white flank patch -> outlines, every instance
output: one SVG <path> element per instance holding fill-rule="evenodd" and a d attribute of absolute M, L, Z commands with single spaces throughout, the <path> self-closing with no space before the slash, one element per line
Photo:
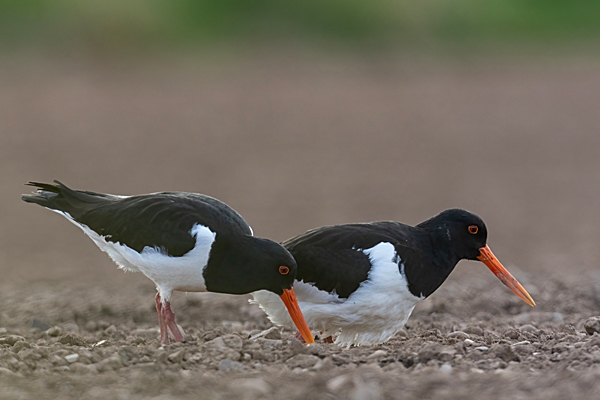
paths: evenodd
<path fill-rule="evenodd" d="M 403 265 L 398 266 L 399 259 L 392 244 L 384 241 L 369 249 L 359 250 L 369 256 L 372 267 L 367 278 L 348 299 L 340 299 L 337 295 L 321 291 L 311 284 L 296 281 L 294 287 L 299 306 L 310 328 L 321 331 L 324 337 L 341 332 L 334 343 L 341 345 L 370 345 L 387 341 L 405 325 L 417 302 L 423 299 L 415 296 L 409 291 Z M 278 325 L 294 326 L 284 305 L 277 295 L 267 291 L 253 292 L 255 302 L 265 311 L 272 322 Z"/>
<path fill-rule="evenodd" d="M 196 239 L 195 247 L 184 255 L 179 257 L 173 257 L 166 254 L 159 249 L 146 246 L 140 254 L 126 245 L 106 241 L 103 236 L 99 235 L 88 227 L 75 221 L 68 213 L 56 210 L 52 210 L 64 216 L 84 231 L 102 251 L 106 252 L 115 263 L 124 271 L 141 272 L 155 283 L 163 301 L 169 301 L 173 290 L 192 292 L 207 291 L 202 273 L 208 262 L 210 250 L 216 235 L 206 226 L 195 224 L 190 231 L 190 235 Z"/>

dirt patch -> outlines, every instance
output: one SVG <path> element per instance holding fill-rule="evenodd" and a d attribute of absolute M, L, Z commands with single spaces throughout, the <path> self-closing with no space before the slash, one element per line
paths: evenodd
<path fill-rule="evenodd" d="M 546 300 L 540 310 L 531 309 L 490 277 L 490 280 L 465 279 L 461 285 L 451 283 L 418 307 L 405 329 L 388 342 L 378 346 L 344 349 L 332 344 L 303 345 L 294 339 L 292 331 L 273 329 L 260 310 L 242 297 L 205 294 L 176 296 L 174 306 L 180 323 L 186 333 L 187 343 L 160 347 L 153 306 L 152 286 L 144 285 L 116 296 L 109 288 L 41 288 L 33 292 L 10 289 L 2 290 L 0 322 L 0 384 L 3 389 L 3 398 L 54 397 L 80 399 L 111 398 L 127 399 L 218 398 L 278 399 L 325 398 L 377 399 L 390 398 L 541 398 L 556 399 L 600 394 L 600 336 L 587 333 L 590 325 L 588 318 L 597 314 L 599 297 L 574 285 L 565 288 L 563 282 L 545 282 L 541 293 L 534 287 L 539 302 L 552 293 L 562 293 Z M 477 290 L 493 283 L 488 291 Z"/>

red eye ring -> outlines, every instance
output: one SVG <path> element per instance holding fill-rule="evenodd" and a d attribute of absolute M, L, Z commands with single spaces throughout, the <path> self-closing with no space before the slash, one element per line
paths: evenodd
<path fill-rule="evenodd" d="M 477 225 L 472 225 L 468 226 L 468 232 L 474 235 L 478 233 L 478 229 L 479 229 Z"/>
<path fill-rule="evenodd" d="M 280 266 L 279 269 L 279 273 L 282 275 L 287 275 L 290 271 L 289 267 L 285 266 Z"/>

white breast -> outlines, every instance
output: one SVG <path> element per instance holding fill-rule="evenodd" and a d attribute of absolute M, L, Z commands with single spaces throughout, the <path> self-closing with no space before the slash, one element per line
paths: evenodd
<path fill-rule="evenodd" d="M 140 254 L 126 245 L 106 241 L 104 237 L 98 234 L 85 225 L 78 223 L 67 213 L 53 210 L 64 216 L 84 231 L 102 251 L 106 252 L 121 269 L 133 272 L 141 272 L 155 283 L 164 301 L 169 301 L 172 290 L 195 292 L 207 290 L 202 273 L 208 262 L 211 247 L 215 239 L 215 234 L 206 226 L 195 224 L 190 231 L 190 235 L 196 239 L 195 247 L 183 256 L 175 257 L 170 256 L 158 249 L 146 246 Z"/>
<path fill-rule="evenodd" d="M 299 305 L 310 328 L 321 331 L 325 337 L 340 332 L 335 342 L 340 345 L 376 344 L 386 341 L 404 326 L 417 302 L 423 299 L 415 296 L 409 291 L 402 261 L 397 256 L 394 246 L 389 243 L 380 243 L 370 249 L 360 250 L 369 256 L 372 267 L 367 278 L 352 295 L 345 299 L 341 299 L 334 293 L 328 293 L 320 290 L 311 284 L 296 281 L 294 287 Z M 253 292 L 254 299 L 265 312 L 273 323 L 280 325 L 292 325 L 291 320 L 280 299 L 269 291 Z"/>

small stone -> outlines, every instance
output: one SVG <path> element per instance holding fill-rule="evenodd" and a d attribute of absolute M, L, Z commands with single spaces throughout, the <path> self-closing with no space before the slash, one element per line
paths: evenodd
<path fill-rule="evenodd" d="M 387 356 L 388 352 L 384 350 L 380 349 L 378 350 L 377 350 L 368 356 L 367 357 L 368 360 L 378 359 L 378 358 Z"/>
<path fill-rule="evenodd" d="M 418 353 L 418 357 L 420 362 L 425 363 L 432 359 L 436 359 L 443 347 L 437 343 L 429 343 L 422 348 Z"/>
<path fill-rule="evenodd" d="M 25 341 L 25 338 L 21 336 L 17 335 L 8 335 L 10 336 L 1 337 L 0 340 L 0 345 L 6 344 L 7 345 L 12 346 L 16 343 L 20 341 Z"/>
<path fill-rule="evenodd" d="M 241 350 L 243 346 L 243 342 L 241 338 L 237 335 L 229 334 L 230 335 L 226 335 L 222 336 L 222 339 L 225 345 L 230 348 L 237 350 Z"/>
<path fill-rule="evenodd" d="M 470 337 L 466 332 L 460 331 L 455 331 L 448 334 L 447 337 L 451 338 L 455 338 L 459 340 L 463 340 L 471 338 Z"/>
<path fill-rule="evenodd" d="M 74 362 L 73 364 L 69 366 L 69 370 L 74 373 L 79 374 L 88 374 L 92 372 L 97 372 L 96 367 L 93 365 L 86 365 L 80 362 Z"/>
<path fill-rule="evenodd" d="M 519 338 L 520 336 L 519 332 L 517 330 L 513 329 L 508 329 L 504 334 L 504 336 L 510 339 L 515 340 Z"/>
<path fill-rule="evenodd" d="M 184 353 L 184 351 L 185 350 L 181 349 L 177 351 L 172 353 L 168 356 L 168 360 L 173 363 L 179 363 L 182 361 Z"/>
<path fill-rule="evenodd" d="M 473 340 L 469 339 L 465 339 L 464 342 L 466 345 L 470 345 L 469 346 L 474 344 L 475 342 Z"/>
<path fill-rule="evenodd" d="M 516 346 L 529 345 L 531 344 L 531 342 L 527 340 L 523 341 L 522 341 L 512 344 L 512 346 Z"/>
<path fill-rule="evenodd" d="M 304 369 L 312 367 L 320 360 L 318 356 L 303 354 L 298 354 L 288 359 L 285 363 L 290 369 L 299 368 Z"/>
<path fill-rule="evenodd" d="M 85 341 L 81 338 L 78 336 L 71 333 L 67 333 L 59 339 L 60 344 L 65 344 L 75 346 L 85 346 L 87 345 Z"/>
<path fill-rule="evenodd" d="M 489 350 L 489 347 L 485 346 L 480 346 L 473 348 L 476 350 L 485 351 Z"/>
<path fill-rule="evenodd" d="M 254 341 L 260 338 L 279 340 L 281 339 L 281 335 L 280 330 L 279 328 L 274 326 L 266 330 L 260 332 L 251 336 L 250 340 Z"/>
<path fill-rule="evenodd" d="M 242 363 L 228 359 L 224 359 L 222 360 L 221 360 L 218 366 L 219 371 L 240 371 L 244 369 L 244 367 Z"/>
<path fill-rule="evenodd" d="M 110 345 L 110 342 L 107 340 L 101 340 L 91 346 L 94 347 L 106 347 Z"/>
<path fill-rule="evenodd" d="M 50 328 L 46 331 L 46 334 L 51 337 L 57 337 L 61 335 L 62 333 L 62 329 L 59 327 L 55 326 Z"/>
<path fill-rule="evenodd" d="M 464 332 L 470 334 L 478 336 L 483 336 L 483 329 L 479 327 L 473 326 L 469 326 L 464 329 Z"/>
<path fill-rule="evenodd" d="M 25 348 L 32 348 L 32 345 L 29 343 L 25 341 L 17 341 L 14 345 L 12 349 L 13 352 L 16 353 Z"/>
<path fill-rule="evenodd" d="M 113 355 L 97 363 L 96 366 L 99 372 L 103 372 L 113 370 L 117 370 L 121 368 L 123 364 L 122 363 L 121 358 L 117 355 L 119 354 L 113 354 Z"/>
<path fill-rule="evenodd" d="M 117 328 L 114 326 L 116 325 L 110 325 L 110 326 L 105 329 L 104 328 L 104 333 L 110 335 L 112 335 L 118 332 Z"/>
<path fill-rule="evenodd" d="M 595 333 L 600 333 L 600 317 L 589 317 L 584 323 L 584 328 L 586 332 L 590 335 L 592 335 Z"/>
<path fill-rule="evenodd" d="M 306 354 L 310 352 L 310 350 L 307 345 L 294 338 L 291 339 L 290 347 L 294 355 L 299 354 Z"/>
<path fill-rule="evenodd" d="M 441 361 L 446 362 L 451 361 L 454 357 L 456 353 L 456 350 L 452 348 L 447 348 L 440 351 L 438 358 Z"/>
<path fill-rule="evenodd" d="M 536 327 L 530 324 L 526 324 L 524 325 L 523 325 L 519 328 L 520 330 L 526 332 L 535 333 L 539 330 Z"/>
<path fill-rule="evenodd" d="M 75 353 L 67 355 L 64 357 L 67 362 L 72 363 L 76 362 L 79 358 L 79 354 Z"/>
<path fill-rule="evenodd" d="M 505 344 L 499 345 L 494 345 L 492 350 L 496 357 L 499 358 L 505 362 L 516 361 L 520 361 L 519 357 L 513 348 L 509 345 Z"/>
<path fill-rule="evenodd" d="M 403 328 L 399 329 L 396 334 L 397 336 L 407 338 L 408 336 L 408 335 L 407 331 Z"/>

